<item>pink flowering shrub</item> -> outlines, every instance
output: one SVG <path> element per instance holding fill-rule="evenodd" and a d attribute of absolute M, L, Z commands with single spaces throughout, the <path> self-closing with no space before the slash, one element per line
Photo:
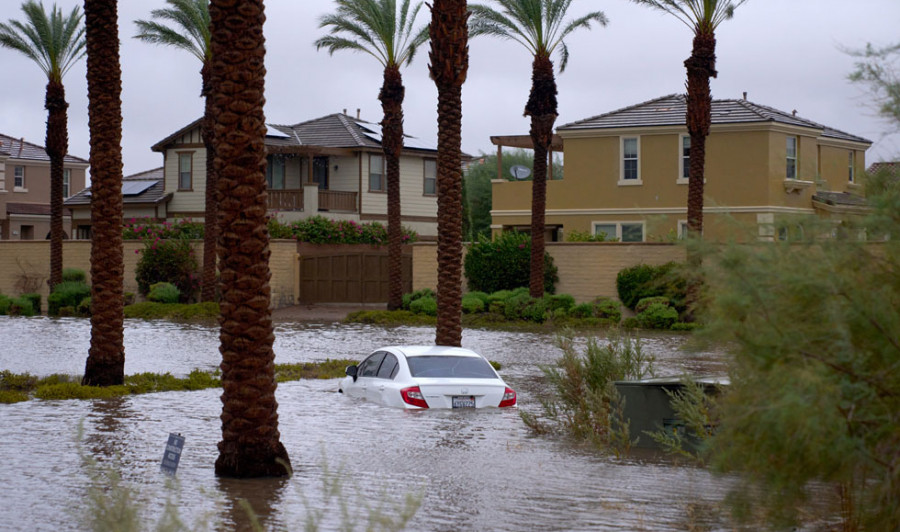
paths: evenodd
<path fill-rule="evenodd" d="M 274 217 L 270 218 L 268 225 L 270 237 L 278 239 L 288 238 L 303 242 L 322 244 L 355 244 L 388 245 L 388 236 L 386 227 L 379 223 L 373 222 L 360 223 L 352 220 L 333 220 L 320 216 L 310 218 L 289 223 L 282 223 Z M 415 242 L 419 236 L 414 232 L 404 227 L 402 239 L 404 244 Z"/>
<path fill-rule="evenodd" d="M 178 238 L 195 239 L 204 239 L 204 223 L 185 219 L 174 222 L 163 221 L 159 222 L 149 218 L 133 218 L 126 220 L 123 226 L 123 240 L 149 240 Z"/>
<path fill-rule="evenodd" d="M 189 302 L 194 300 L 200 286 L 200 277 L 198 271 L 198 264 L 189 240 L 185 238 L 174 238 L 165 240 L 158 238 L 151 239 L 147 238 L 144 242 L 145 248 L 140 250 L 141 256 L 136 267 L 136 279 L 140 293 L 145 296 L 149 293 L 151 286 L 157 283 L 164 282 L 173 284 L 180 292 L 181 302 Z"/>

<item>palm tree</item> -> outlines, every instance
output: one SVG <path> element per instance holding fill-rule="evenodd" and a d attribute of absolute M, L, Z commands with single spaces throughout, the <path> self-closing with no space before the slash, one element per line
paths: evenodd
<path fill-rule="evenodd" d="M 67 17 L 54 3 L 48 16 L 41 2 L 27 1 L 21 7 L 26 17 L 26 23 L 12 20 L 7 23 L 0 23 L 0 45 L 18 51 L 36 63 L 48 78 L 45 99 L 45 107 L 48 112 L 45 147 L 50 160 L 50 203 L 51 207 L 50 270 L 49 284 L 50 292 L 62 279 L 62 267 L 64 158 L 68 150 L 67 115 L 68 104 L 65 99 L 65 90 L 62 80 L 67 71 L 85 54 L 85 30 L 82 24 L 82 14 L 76 5 Z"/>
<path fill-rule="evenodd" d="M 217 213 L 218 209 L 217 188 L 217 176 L 213 165 L 215 145 L 213 135 L 213 124 L 211 119 L 210 28 L 210 19 L 207 0 L 166 0 L 170 7 L 151 11 L 154 21 L 136 20 L 139 31 L 135 38 L 151 43 L 175 47 L 189 52 L 201 62 L 201 74 L 202 82 L 201 95 L 205 100 L 205 110 L 201 128 L 201 133 L 206 153 L 206 185 L 205 198 L 203 264 L 201 290 L 201 301 L 207 302 L 215 300 L 216 286 L 216 245 L 218 234 Z"/>
<path fill-rule="evenodd" d="M 718 76 L 715 67 L 715 31 L 722 22 L 732 17 L 735 9 L 747 0 L 631 0 L 637 3 L 672 14 L 694 32 L 692 55 L 684 62 L 687 72 L 687 101 L 686 122 L 690 137 L 688 207 L 688 232 L 692 237 L 702 238 L 705 168 L 705 145 L 711 123 L 711 99 L 709 78 Z"/>
<path fill-rule="evenodd" d="M 389 254 L 388 269 L 389 290 L 388 309 L 395 310 L 402 306 L 402 239 L 399 159 L 403 146 L 403 116 L 402 105 L 405 92 L 400 71 L 400 66 L 411 62 L 419 46 L 428 39 L 428 26 L 414 29 L 414 22 L 423 3 L 417 1 L 410 14 L 410 0 L 404 0 L 398 13 L 396 0 L 337 0 L 338 7 L 335 13 L 320 18 L 320 28 L 330 28 L 330 34 L 315 41 L 316 49 L 325 48 L 332 54 L 338 50 L 349 50 L 367 53 L 376 58 L 384 68 L 383 83 L 379 96 L 384 114 L 382 122 L 382 146 L 386 164 Z"/>
<path fill-rule="evenodd" d="M 438 211 L 438 272 L 436 345 L 461 346 L 462 327 L 461 329 L 462 185 L 461 148 L 462 86 L 466 79 L 468 66 L 468 33 L 467 22 L 469 15 L 466 0 L 434 0 L 431 10 L 432 16 L 429 28 L 431 41 L 430 72 L 438 91 L 438 150 L 437 173 Z"/>
<path fill-rule="evenodd" d="M 123 285 L 124 265 L 122 239 L 123 210 L 121 137 L 122 133 L 121 90 L 121 77 L 116 0 L 85 0 L 85 12 L 90 143 L 92 240 L 91 245 L 91 341 L 83 381 L 84 385 L 105 386 L 122 384 L 124 380 L 124 360 L 123 316 L 124 298 Z"/>
<path fill-rule="evenodd" d="M 470 29 L 473 36 L 490 35 L 518 42 L 526 47 L 533 56 L 532 73 L 532 85 L 524 115 L 532 117 L 530 134 L 534 148 L 532 199 L 530 279 L 530 296 L 537 298 L 544 295 L 545 214 L 546 198 L 546 182 L 549 147 L 552 141 L 553 128 L 557 115 L 557 89 L 551 56 L 559 48 L 560 58 L 560 74 L 564 71 L 570 54 L 563 39 L 579 28 L 590 29 L 592 21 L 604 27 L 608 21 L 601 11 L 595 11 L 574 19 L 564 25 L 564 19 L 573 0 L 495 0 L 500 7 L 500 11 L 485 5 L 471 5 L 473 15 Z"/>
<path fill-rule="evenodd" d="M 221 201 L 219 212 L 220 228 L 218 247 L 222 289 L 220 323 L 223 395 L 222 428 L 223 436 L 215 466 L 216 475 L 231 477 L 283 476 L 290 474 L 289 456 L 280 441 L 275 391 L 273 333 L 270 305 L 269 235 L 267 228 L 265 118 L 263 110 L 265 71 L 264 6 L 262 0 L 212 0 L 209 8 L 211 19 L 212 116 L 217 130 L 215 167 L 219 177 L 218 188 Z"/>

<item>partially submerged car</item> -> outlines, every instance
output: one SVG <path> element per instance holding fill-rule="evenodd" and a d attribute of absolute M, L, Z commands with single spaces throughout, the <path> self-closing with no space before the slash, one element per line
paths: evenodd
<path fill-rule="evenodd" d="M 407 409 L 513 407 L 517 404 L 516 394 L 501 378 L 490 363 L 480 354 L 464 348 L 436 346 L 390 346 L 377 349 L 358 365 L 347 366 L 345 377 L 340 382 L 339 391 L 351 397 L 363 398 L 382 405 Z"/>

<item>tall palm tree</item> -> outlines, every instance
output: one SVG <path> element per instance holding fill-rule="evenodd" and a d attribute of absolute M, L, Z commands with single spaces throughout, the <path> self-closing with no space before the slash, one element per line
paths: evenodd
<path fill-rule="evenodd" d="M 411 62 L 417 50 L 428 38 L 427 26 L 414 30 L 414 23 L 423 2 L 417 2 L 410 13 L 410 0 L 404 0 L 398 13 L 396 0 L 338 0 L 336 13 L 323 16 L 320 20 L 320 28 L 330 28 L 330 34 L 315 41 L 317 49 L 326 48 L 332 54 L 338 50 L 349 50 L 367 53 L 376 58 L 384 68 L 383 83 L 379 96 L 384 114 L 382 122 L 382 147 L 386 163 L 389 253 L 388 269 L 389 287 L 388 310 L 398 310 L 402 304 L 402 239 L 399 159 L 403 146 L 403 116 L 402 105 L 405 92 L 399 67 Z"/>
<path fill-rule="evenodd" d="M 217 147 L 214 162 L 218 175 L 220 233 L 218 244 L 222 293 L 220 321 L 223 395 L 222 428 L 223 436 L 215 466 L 216 475 L 230 477 L 284 476 L 290 473 L 289 457 L 280 439 L 275 391 L 273 333 L 270 305 L 269 235 L 267 228 L 265 118 L 263 110 L 265 70 L 264 7 L 262 0 L 213 0 L 210 4 L 213 114 Z"/>
<path fill-rule="evenodd" d="M 65 90 L 62 80 L 67 71 L 85 55 L 85 30 L 82 24 L 82 14 L 76 5 L 67 17 L 54 3 L 48 16 L 41 2 L 27 1 L 21 7 L 26 17 L 26 23 L 12 20 L 7 23 L 0 23 L 0 45 L 18 51 L 36 63 L 48 78 L 45 99 L 45 107 L 48 112 L 45 147 L 50 160 L 50 203 L 51 207 L 50 270 L 49 282 L 50 292 L 62 279 L 62 267 L 64 158 L 68 150 L 67 117 L 68 104 L 65 99 Z"/>
<path fill-rule="evenodd" d="M 543 297 L 544 289 L 545 216 L 548 155 L 557 113 L 557 88 L 551 56 L 558 48 L 560 55 L 560 74 L 564 71 L 570 54 L 563 39 L 579 28 L 590 29 L 592 21 L 604 27 L 608 21 L 601 11 L 594 11 L 563 24 L 572 0 L 494 0 L 500 7 L 499 11 L 489 6 L 475 4 L 470 7 L 473 14 L 470 29 L 473 36 L 490 35 L 518 42 L 526 47 L 533 56 L 532 73 L 532 87 L 523 115 L 532 117 L 530 133 L 534 149 L 532 196 L 530 286 L 529 290 L 532 297 Z"/>
<path fill-rule="evenodd" d="M 91 296 L 92 306 L 90 347 L 83 381 L 84 385 L 105 386 L 122 384 L 124 380 L 124 359 L 123 317 L 124 297 L 123 287 L 124 265 L 122 238 L 123 212 L 121 139 L 122 135 L 121 76 L 116 0 L 84 0 L 86 32 L 90 146 L 92 239 L 91 246 Z"/>
<path fill-rule="evenodd" d="M 139 31 L 135 38 L 151 43 L 175 47 L 189 52 L 201 62 L 201 74 L 202 82 L 201 95 L 205 100 L 205 110 L 201 128 L 201 133 L 206 153 L 206 180 L 204 226 L 204 247 L 201 292 L 201 301 L 207 302 L 215 300 L 216 286 L 216 245 L 218 234 L 217 175 L 213 166 L 215 144 L 213 137 L 213 126 L 211 118 L 210 27 L 210 17 L 208 7 L 208 0 L 165 0 L 170 7 L 150 11 L 154 21 L 139 20 L 135 21 Z"/>
<path fill-rule="evenodd" d="M 690 138 L 688 206 L 688 231 L 691 236 L 698 238 L 702 237 L 705 169 L 705 145 L 711 124 L 711 110 L 710 77 L 716 77 L 715 60 L 715 31 L 722 22 L 732 17 L 735 9 L 748 0 L 631 0 L 637 3 L 671 14 L 694 32 L 692 55 L 684 62 L 687 72 L 687 101 L 686 122 Z"/>
<path fill-rule="evenodd" d="M 438 211 L 438 272 L 436 345 L 461 346 L 461 314 L 462 200 L 461 133 L 462 103 L 462 86 L 466 80 L 468 65 L 468 31 L 467 22 L 469 15 L 466 0 L 434 0 L 431 10 L 432 16 L 429 28 L 431 41 L 430 72 L 438 91 L 438 150 L 437 173 Z"/>

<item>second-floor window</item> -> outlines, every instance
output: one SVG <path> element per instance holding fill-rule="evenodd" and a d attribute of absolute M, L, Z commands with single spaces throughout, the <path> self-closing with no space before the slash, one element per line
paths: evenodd
<path fill-rule="evenodd" d="M 266 175 L 268 188 L 274 190 L 281 190 L 285 188 L 285 161 L 283 156 L 275 155 L 269 155 L 267 158 L 267 164 Z"/>
<path fill-rule="evenodd" d="M 681 137 L 681 156 L 680 160 L 681 164 L 681 170 L 679 178 L 686 180 L 689 179 L 690 169 L 690 146 L 691 142 L 690 136 L 685 135 Z"/>
<path fill-rule="evenodd" d="M 855 174 L 854 170 L 855 162 L 855 155 L 853 151 L 850 150 L 848 160 L 848 181 L 852 184 L 855 180 Z"/>
<path fill-rule="evenodd" d="M 424 159 L 424 195 L 436 195 L 436 181 L 437 165 L 435 159 Z"/>
<path fill-rule="evenodd" d="M 385 178 L 384 157 L 381 155 L 370 154 L 369 159 L 369 192 L 383 192 L 386 190 L 385 183 Z"/>
<path fill-rule="evenodd" d="M 66 198 L 70 197 L 71 177 L 71 169 L 65 168 L 63 175 L 63 197 Z"/>
<path fill-rule="evenodd" d="M 14 188 L 20 189 L 25 188 L 25 170 L 24 166 L 14 166 Z"/>
<path fill-rule="evenodd" d="M 621 179 L 624 181 L 636 182 L 640 180 L 639 163 L 639 141 L 637 137 L 624 137 L 622 140 L 622 168 Z"/>
<path fill-rule="evenodd" d="M 192 153 L 178 153 L 178 190 L 192 190 Z"/>
<path fill-rule="evenodd" d="M 788 136 L 786 140 L 786 179 L 797 179 L 797 137 L 792 136 Z"/>

